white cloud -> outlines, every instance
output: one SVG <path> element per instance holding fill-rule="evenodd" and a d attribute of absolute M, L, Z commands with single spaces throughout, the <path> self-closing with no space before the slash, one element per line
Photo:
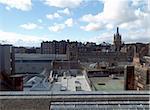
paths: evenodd
<path fill-rule="evenodd" d="M 48 37 L 43 37 L 39 36 L 41 37 L 35 36 L 22 34 L 11 32 L 7 32 L 0 30 L 0 43 L 7 44 L 5 43 L 10 44 L 12 44 L 16 46 L 40 46 L 40 44 L 43 40 L 44 41 L 48 40 Z"/>
<path fill-rule="evenodd" d="M 150 17 L 150 13 L 147 7 L 148 7 L 148 2 L 145 1 L 147 0 L 100 0 L 103 4 L 104 2 L 104 7 L 103 11 L 95 15 L 89 14 L 82 16 L 81 21 L 83 21 L 87 23 L 87 25 L 81 27 L 83 30 L 88 31 L 105 30 L 105 32 L 100 34 L 100 35 L 94 37 L 92 36 L 89 40 L 89 41 L 93 41 L 99 43 L 105 41 L 112 43 L 113 39 L 113 35 L 115 32 L 111 31 L 118 26 L 121 28 L 119 29 L 123 31 L 121 33 L 122 35 L 122 40 L 126 42 L 124 43 L 139 42 L 149 42 L 150 40 L 150 20 L 149 22 Z M 105 29 L 109 29 L 107 31 L 107 33 Z"/>
<path fill-rule="evenodd" d="M 88 25 L 87 26 L 83 26 L 85 27 L 92 28 L 88 30 L 90 31 L 95 29 L 96 30 L 97 30 L 99 26 L 100 27 L 102 26 L 104 27 L 105 25 L 105 28 L 112 29 L 113 25 L 117 25 L 124 22 L 128 22 L 136 19 L 137 17 L 135 15 L 134 10 L 130 7 L 129 6 L 129 1 L 127 0 L 105 0 L 104 2 L 103 0 L 104 6 L 103 11 L 95 15 L 89 14 L 82 16 L 81 20 L 88 23 Z M 96 24 L 96 26 L 91 25 L 92 24 Z M 85 29 L 85 30 L 87 29 L 83 28 L 81 29 Z M 99 29 L 103 29 L 101 28 L 99 28 Z M 94 27 L 98 27 L 97 28 L 96 28 Z"/>
<path fill-rule="evenodd" d="M 61 13 L 66 15 L 70 15 L 70 12 L 68 8 L 63 9 L 65 10 L 59 10 L 56 12 Z"/>
<path fill-rule="evenodd" d="M 20 27 L 26 29 L 26 30 L 30 30 L 37 29 L 37 28 L 41 29 L 43 27 L 36 25 L 38 24 L 30 23 L 26 23 L 28 24 L 24 24 L 20 25 Z"/>
<path fill-rule="evenodd" d="M 136 19 L 136 17 L 134 13 L 134 9 L 133 8 L 129 6 L 130 1 L 128 0 L 116 0 L 118 1 L 114 0 L 108 0 L 104 1 L 104 9 L 102 14 L 101 12 L 101 17 L 107 20 L 112 20 L 118 22 L 116 23 L 121 22 L 125 22 L 130 21 Z"/>
<path fill-rule="evenodd" d="M 102 28 L 103 28 L 103 26 L 99 24 L 95 23 L 89 23 L 89 24 L 85 26 L 81 26 L 80 28 L 86 31 L 96 31 Z"/>
<path fill-rule="evenodd" d="M 89 14 L 85 15 L 81 17 L 81 21 L 87 22 L 87 25 L 85 26 L 81 26 L 82 28 L 83 29 L 87 31 L 92 31 L 102 29 L 112 29 L 117 26 L 122 24 L 132 24 L 130 23 L 135 22 L 134 25 L 136 25 L 136 22 L 140 27 L 137 28 L 145 27 L 142 25 L 147 25 L 143 22 L 150 22 L 150 21 L 147 21 L 147 19 L 149 16 L 149 15 L 148 11 L 147 11 L 140 9 L 141 7 L 141 5 L 145 0 L 142 0 L 142 2 L 141 4 L 141 0 L 135 1 L 137 0 L 106 0 L 102 0 L 104 4 L 104 6 L 103 11 L 95 15 Z M 136 6 L 140 6 L 140 7 L 134 7 L 131 5 L 130 5 L 131 3 L 135 5 L 136 3 Z M 103 28 L 99 28 L 102 26 L 103 26 Z M 144 3 L 146 3 L 145 1 Z M 142 23 L 139 23 L 140 22 Z M 127 29 L 127 26 L 126 27 Z"/>
<path fill-rule="evenodd" d="M 52 20 L 56 18 L 61 18 L 62 16 L 61 17 L 62 14 L 69 15 L 70 13 L 69 9 L 67 8 L 66 8 L 62 10 L 56 10 L 58 11 L 52 14 L 47 14 L 46 17 L 47 18 L 51 20 Z"/>
<path fill-rule="evenodd" d="M 66 20 L 65 23 L 68 27 L 72 27 L 73 25 L 73 20 L 74 19 L 70 18 Z"/>
<path fill-rule="evenodd" d="M 47 5 L 61 8 L 73 8 L 79 6 L 83 0 L 44 0 L 45 4 L 47 4 Z"/>
<path fill-rule="evenodd" d="M 47 14 L 46 17 L 51 20 L 57 18 L 61 18 L 61 16 L 57 13 L 53 13 L 55 14 Z"/>
<path fill-rule="evenodd" d="M 111 43 L 113 39 L 112 35 L 113 37 L 113 33 L 111 32 L 107 32 L 105 33 L 101 33 L 100 35 L 96 36 L 93 37 L 93 36 L 87 41 L 92 42 L 100 43 L 105 42 L 106 42 L 106 41 L 110 43 Z"/>
<path fill-rule="evenodd" d="M 6 6 L 5 9 L 9 11 L 10 9 L 10 7 Z"/>
<path fill-rule="evenodd" d="M 55 32 L 57 32 L 62 30 L 66 27 L 65 26 L 64 24 L 55 24 L 52 26 L 48 27 L 49 30 Z"/>
<path fill-rule="evenodd" d="M 150 0 L 131 0 L 132 2 L 132 6 L 133 6 L 137 7 L 142 5 L 149 1 Z"/>
<path fill-rule="evenodd" d="M 138 10 L 135 11 L 135 15 L 137 16 L 137 19 L 133 21 L 127 22 L 125 22 L 119 25 L 120 27 L 121 28 L 128 31 L 129 30 L 135 31 L 136 30 L 143 30 L 147 31 L 150 30 L 150 20 L 149 22 L 150 17 L 150 13 L 146 12 L 142 12 L 142 11 L 138 9 Z"/>
<path fill-rule="evenodd" d="M 12 8 L 15 8 L 19 10 L 26 11 L 30 10 L 32 8 L 32 4 L 31 0 L 0 0 L 0 4 L 2 4 L 6 5 L 6 9 L 9 10 Z"/>
<path fill-rule="evenodd" d="M 143 30 L 139 30 L 135 31 L 129 30 L 127 34 L 127 32 L 123 32 L 121 33 L 122 37 L 122 41 L 124 42 L 125 40 L 125 43 L 130 43 L 141 42 L 148 43 L 150 40 L 150 31 Z M 116 32 L 110 31 L 102 33 L 100 35 L 96 36 L 93 37 L 92 35 L 91 38 L 87 41 L 92 42 L 90 41 L 98 43 L 107 42 L 112 43 L 113 41 L 113 34 Z"/>
<path fill-rule="evenodd" d="M 143 29 L 141 30 L 130 31 L 127 33 L 123 33 L 124 39 L 123 40 L 130 43 L 133 42 L 143 42 L 147 43 L 150 42 L 150 31 L 148 31 Z"/>
<path fill-rule="evenodd" d="M 38 22 L 41 23 L 44 21 L 42 19 L 38 19 Z"/>
<path fill-rule="evenodd" d="M 101 16 L 100 14 L 95 15 L 89 14 L 82 16 L 81 21 L 88 22 L 99 22 L 99 20 Z"/>
<path fill-rule="evenodd" d="M 109 31 L 110 30 L 114 28 L 114 25 L 112 24 L 107 24 L 106 27 Z"/>
<path fill-rule="evenodd" d="M 55 23 L 53 26 L 49 26 L 48 29 L 53 32 L 58 32 L 66 28 L 67 27 L 72 27 L 74 23 L 73 19 L 71 18 L 70 18 L 65 21 L 63 22 L 65 23 L 59 24 Z"/>

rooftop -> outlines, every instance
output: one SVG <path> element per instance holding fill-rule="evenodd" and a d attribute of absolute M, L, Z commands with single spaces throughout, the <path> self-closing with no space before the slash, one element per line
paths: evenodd
<path fill-rule="evenodd" d="M 124 77 L 110 78 L 112 77 L 91 77 L 93 78 L 89 78 L 93 85 L 96 91 L 120 91 L 124 90 Z"/>
<path fill-rule="evenodd" d="M 91 89 L 86 79 L 85 80 L 85 76 L 81 75 L 81 76 L 72 77 L 74 76 L 59 77 L 58 79 L 58 82 L 54 83 L 54 85 L 62 85 L 58 87 L 60 87 L 60 91 L 91 91 Z"/>

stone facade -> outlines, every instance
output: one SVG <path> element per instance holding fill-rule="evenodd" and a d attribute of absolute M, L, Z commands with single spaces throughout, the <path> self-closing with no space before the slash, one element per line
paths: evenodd
<path fill-rule="evenodd" d="M 78 59 L 78 42 L 70 42 L 67 46 L 67 55 L 69 60 L 73 61 L 77 61 Z"/>
<path fill-rule="evenodd" d="M 125 74 L 124 72 L 125 76 L 125 81 L 126 81 L 125 85 L 125 89 L 128 90 L 149 90 L 150 80 L 150 68 L 136 65 L 137 66 L 127 66 L 125 69 Z"/>
<path fill-rule="evenodd" d="M 66 54 L 66 52 L 67 42 L 65 41 L 57 41 L 53 40 L 55 41 L 50 41 L 42 42 L 41 45 L 41 53 L 44 54 Z"/>
<path fill-rule="evenodd" d="M 137 66 L 135 68 L 135 85 L 134 86 L 135 90 L 150 90 L 149 86 L 150 84 L 150 68 L 145 67 L 141 67 Z"/>
<path fill-rule="evenodd" d="M 88 53 L 83 52 L 85 53 L 81 53 L 80 51 L 79 56 L 79 60 L 82 62 L 110 62 L 108 63 L 112 64 L 112 66 L 116 64 L 118 62 L 127 62 L 128 60 L 126 53 L 116 52 L 95 52 L 97 51 L 93 52 L 95 51 Z"/>

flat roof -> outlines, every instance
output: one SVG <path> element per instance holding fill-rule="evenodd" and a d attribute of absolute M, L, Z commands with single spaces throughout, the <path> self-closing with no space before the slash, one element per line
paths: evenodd
<path fill-rule="evenodd" d="M 120 91 L 124 90 L 124 77 L 117 77 L 117 79 L 113 79 L 110 77 L 91 77 L 93 78 L 89 78 L 96 90 L 97 91 Z"/>
<path fill-rule="evenodd" d="M 85 77 L 86 76 L 80 75 L 82 76 L 78 76 L 74 77 L 72 76 L 60 77 L 58 78 L 58 82 L 54 83 L 53 85 L 55 86 L 57 84 L 61 85 L 61 87 L 65 87 L 66 89 L 66 91 L 76 91 L 76 87 L 78 86 L 79 87 L 80 86 L 81 87 L 81 91 L 91 91 L 91 89 Z"/>

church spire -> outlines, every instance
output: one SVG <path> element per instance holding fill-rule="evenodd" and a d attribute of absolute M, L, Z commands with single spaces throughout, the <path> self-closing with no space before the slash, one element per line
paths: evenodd
<path fill-rule="evenodd" d="M 119 34 L 119 27 L 117 27 L 117 34 Z"/>
<path fill-rule="evenodd" d="M 115 51 L 120 51 L 121 49 L 122 42 L 121 39 L 121 35 L 119 33 L 119 27 L 117 27 L 117 32 L 114 36 L 114 39 Z"/>

